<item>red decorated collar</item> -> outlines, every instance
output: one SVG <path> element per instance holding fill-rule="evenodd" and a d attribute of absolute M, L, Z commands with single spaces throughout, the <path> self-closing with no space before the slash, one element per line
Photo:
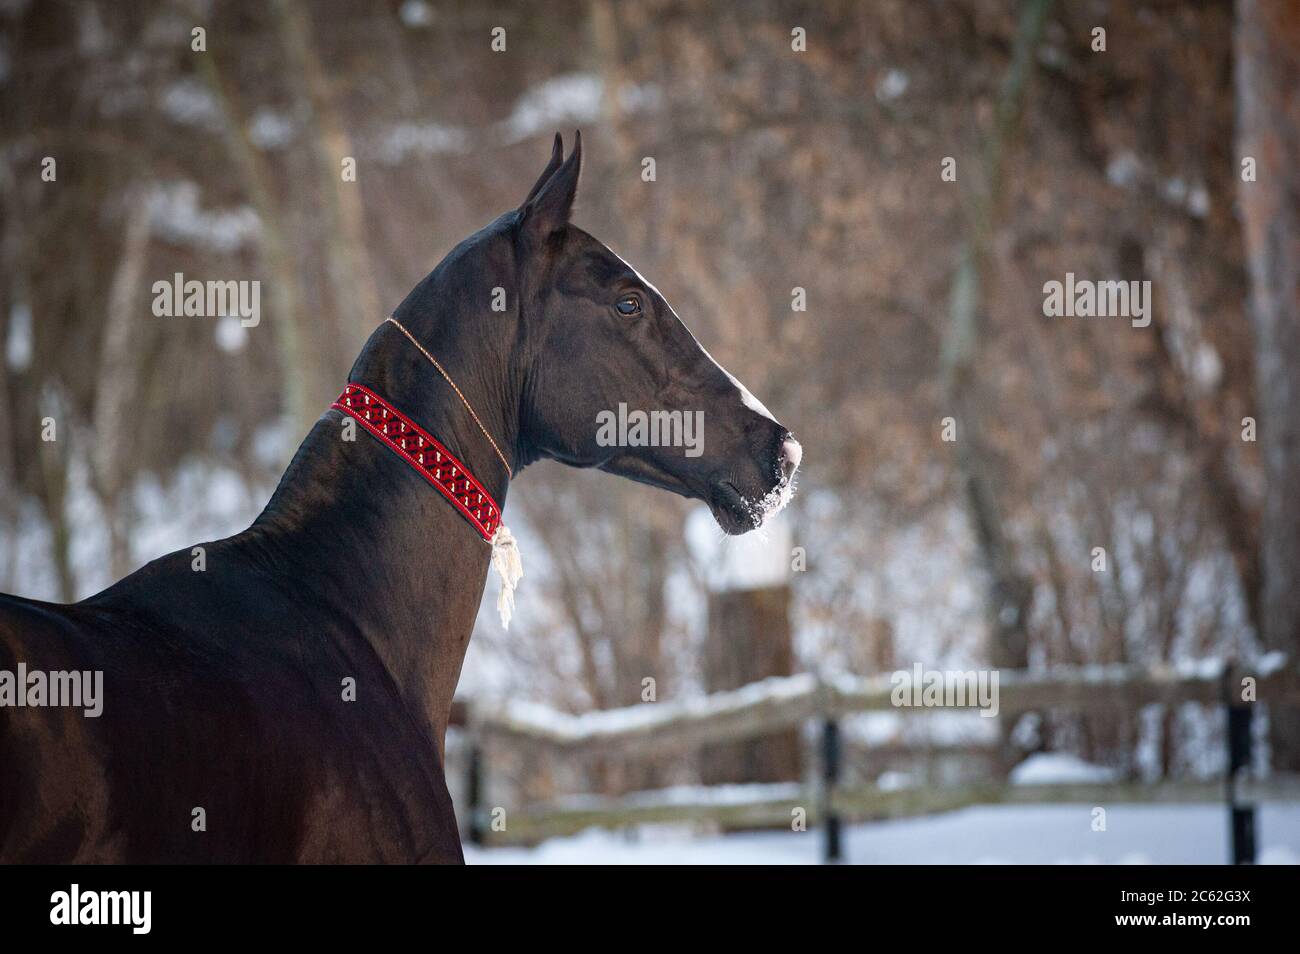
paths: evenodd
<path fill-rule="evenodd" d="M 501 522 L 500 507 L 467 467 L 438 440 L 370 389 L 360 384 L 349 383 L 339 397 L 331 406 L 352 417 L 414 468 L 466 517 L 486 541 L 491 542 Z"/>

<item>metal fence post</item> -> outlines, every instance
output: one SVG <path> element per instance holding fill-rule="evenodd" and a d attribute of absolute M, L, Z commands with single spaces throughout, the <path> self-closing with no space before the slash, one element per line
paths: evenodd
<path fill-rule="evenodd" d="M 840 773 L 841 751 L 838 721 L 834 716 L 827 716 L 823 724 L 822 743 L 823 795 L 822 814 L 824 838 L 823 845 L 823 860 L 827 863 L 839 862 L 842 857 L 841 832 L 841 821 L 834 808 L 834 799 Z"/>
<path fill-rule="evenodd" d="M 481 846 L 485 843 L 485 837 L 483 799 L 483 768 L 484 762 L 480 743 L 476 735 L 471 735 L 470 739 L 467 766 L 468 836 L 470 843 Z"/>
<path fill-rule="evenodd" d="M 1252 726 L 1253 708 L 1251 704 L 1238 702 L 1234 692 L 1233 665 L 1229 662 L 1224 668 L 1223 699 L 1226 711 L 1226 738 L 1227 744 L 1226 761 L 1225 794 L 1228 811 L 1230 846 L 1229 863 L 1235 865 L 1255 864 L 1256 859 L 1256 809 L 1254 803 L 1239 805 L 1237 799 L 1237 777 L 1242 769 L 1249 769 L 1252 759 Z"/>

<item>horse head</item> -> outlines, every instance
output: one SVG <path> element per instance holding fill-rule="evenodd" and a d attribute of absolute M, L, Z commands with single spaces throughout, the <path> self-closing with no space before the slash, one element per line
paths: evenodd
<path fill-rule="evenodd" d="M 582 141 L 579 135 L 564 161 L 558 134 L 550 162 L 516 213 L 521 318 L 525 341 L 524 432 L 533 453 L 580 467 L 594 467 L 705 502 L 726 533 L 743 533 L 758 526 L 787 503 L 802 453 L 800 445 L 750 391 L 721 367 L 699 343 L 658 289 L 612 250 L 569 221 L 582 167 Z"/>
<path fill-rule="evenodd" d="M 724 531 L 737 535 L 759 526 L 789 501 L 802 451 L 798 442 L 751 393 L 701 346 L 657 288 L 607 246 L 570 222 L 583 161 L 580 135 L 567 159 L 557 134 L 551 160 L 521 205 L 459 245 L 395 313 L 421 338 L 434 341 L 478 395 L 497 399 L 486 417 L 512 450 L 511 470 L 517 471 L 536 459 L 550 458 L 575 467 L 594 467 L 705 502 Z M 449 296 L 473 314 L 453 332 L 435 316 L 447 313 Z"/>

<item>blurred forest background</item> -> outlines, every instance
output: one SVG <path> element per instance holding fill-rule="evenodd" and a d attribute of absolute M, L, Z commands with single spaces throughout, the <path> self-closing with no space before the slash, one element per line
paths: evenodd
<path fill-rule="evenodd" d="M 545 162 L 555 130 L 583 129 L 585 170 L 576 218 L 659 286 L 704 344 L 792 428 L 806 448 L 800 491 L 785 519 L 808 564 L 792 581 L 796 668 L 871 674 L 898 668 L 1176 661 L 1300 650 L 1300 351 L 1296 326 L 1300 231 L 1300 13 L 1292 3 L 935 1 L 690 3 L 679 0 L 577 0 L 547 3 L 301 0 L 114 3 L 103 0 L 0 0 L 0 590 L 64 602 L 85 597 L 165 551 L 242 529 L 256 515 L 308 425 L 333 399 L 366 335 L 457 241 L 520 201 Z M 690 503 L 606 476 L 543 463 L 523 475 L 509 495 L 527 566 L 517 624 L 506 634 L 485 615 L 469 653 L 464 688 L 579 711 L 637 703 L 648 673 L 664 699 L 700 691 L 706 567 L 685 543 Z M 1133 776 L 1195 772 L 1206 747 L 1198 726 L 1173 710 L 1107 720 L 1054 717 L 1033 745 L 1067 748 Z M 189 279 L 260 279 L 264 320 L 153 317 L 151 285 L 179 271 Z M 1044 281 L 1088 278 L 1153 282 L 1153 321 L 1043 317 Z M 1273 718 L 1274 762 L 1300 769 L 1300 719 Z M 40 440 L 44 417 L 58 420 L 58 441 Z M 340 158 L 356 158 L 357 182 L 343 181 Z M 945 417 L 957 419 L 958 441 L 941 440 Z M 57 181 L 42 181 L 43 158 L 57 159 Z M 792 310 L 793 288 L 806 289 L 807 311 Z M 505 28 L 506 51 L 492 50 L 492 28 Z M 793 28 L 806 30 L 807 51 L 792 50 Z M 1258 440 L 1243 439 L 1243 418 L 1258 421 Z M 1093 571 L 1096 546 L 1107 549 L 1107 571 Z M 643 158 L 655 158 L 656 181 L 642 180 Z M 956 182 L 941 179 L 945 156 L 955 159 Z M 194 27 L 206 30 L 206 51 L 192 50 Z"/>

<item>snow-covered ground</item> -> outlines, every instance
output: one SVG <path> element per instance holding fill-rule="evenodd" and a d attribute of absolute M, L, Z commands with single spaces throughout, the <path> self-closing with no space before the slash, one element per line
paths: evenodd
<path fill-rule="evenodd" d="M 967 864 L 990 863 L 1051 864 L 1223 864 L 1227 854 L 1226 811 L 1222 805 L 1107 805 L 1105 831 L 1093 831 L 1093 806 L 1087 805 L 977 807 L 931 817 L 855 825 L 846 830 L 847 862 L 859 864 Z M 820 832 L 771 832 L 693 837 L 687 829 L 655 826 L 628 833 L 591 830 L 572 837 L 552 840 L 532 849 L 466 847 L 466 859 L 471 864 L 807 864 L 819 862 Z M 1260 863 L 1300 864 L 1300 803 L 1266 803 L 1259 807 L 1257 836 Z"/>

